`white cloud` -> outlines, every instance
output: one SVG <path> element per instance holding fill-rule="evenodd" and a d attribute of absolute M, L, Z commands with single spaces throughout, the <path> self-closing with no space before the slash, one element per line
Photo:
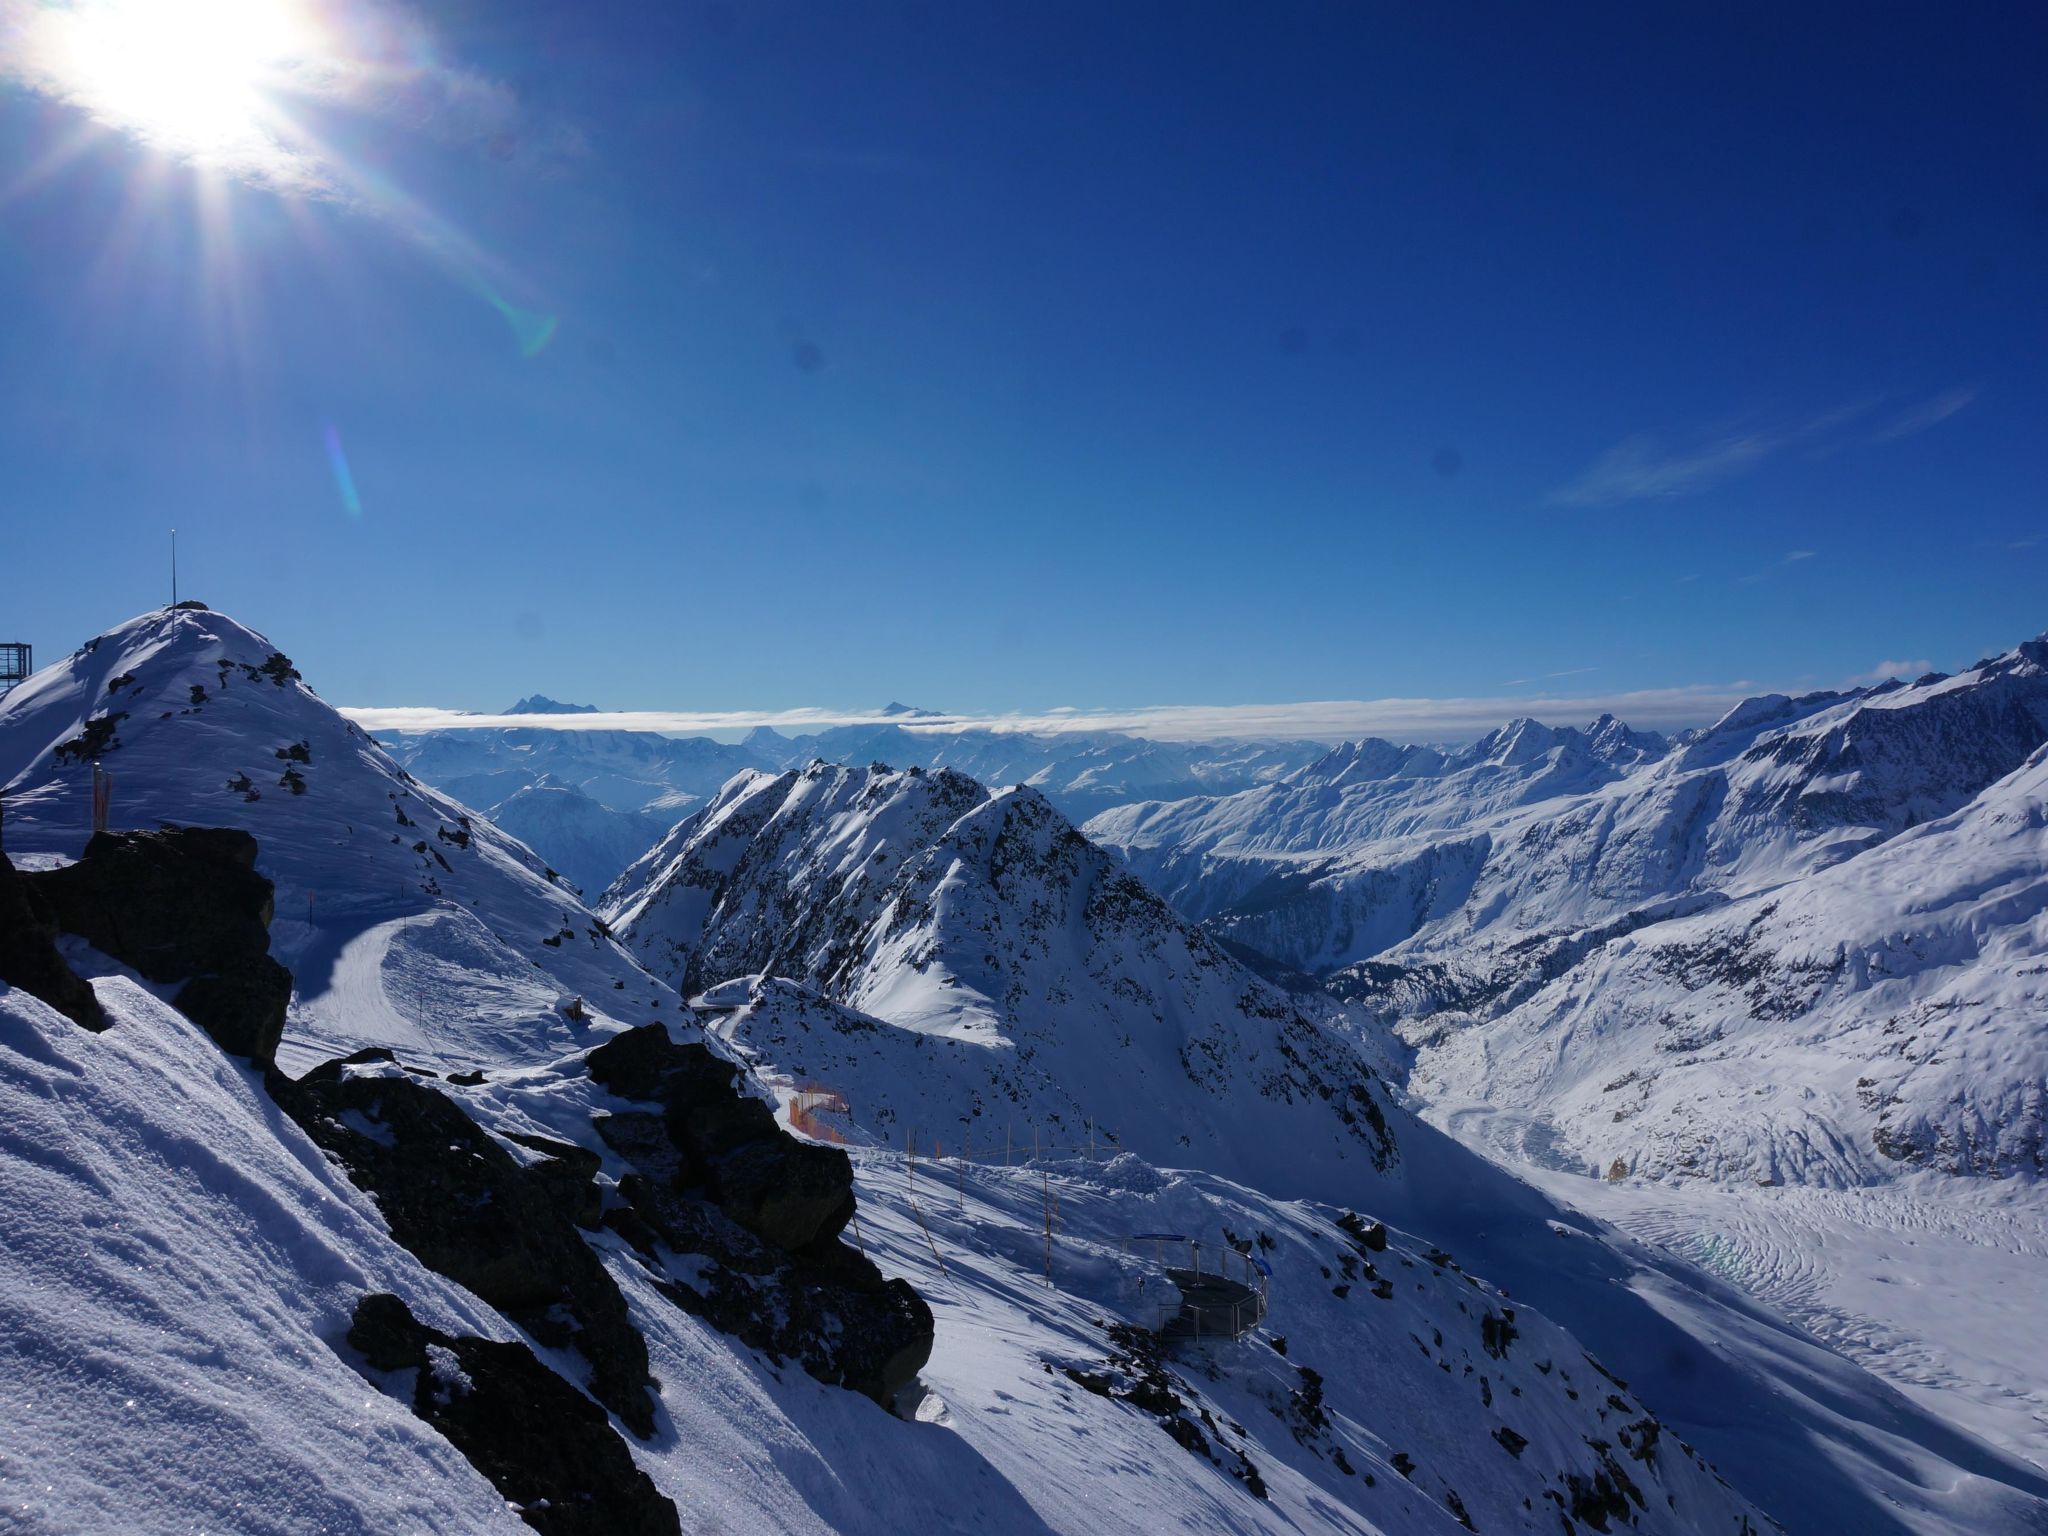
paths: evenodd
<path fill-rule="evenodd" d="M 1603 453 L 1575 480 L 1550 494 L 1549 501 L 1558 506 L 1600 507 L 1638 500 L 1668 498 L 1700 493 L 1714 484 L 1754 467 L 1776 448 L 1775 440 L 1765 434 L 1748 433 L 1720 438 L 1685 450 L 1669 451 L 1648 435 L 1633 436 Z"/>
<path fill-rule="evenodd" d="M 1520 715 L 1576 725 L 1609 713 L 1640 728 L 1670 730 L 1712 721 L 1755 690 L 1742 683 L 1575 695 L 1543 693 L 1472 698 L 1351 700 L 1269 704 L 1156 706 L 1125 710 L 1064 711 L 1040 714 L 947 714 L 910 721 L 869 711 L 837 711 L 817 708 L 776 711 L 627 711 L 582 715 L 515 716 L 471 713 L 430 707 L 352 707 L 340 711 L 366 729 L 379 732 L 517 727 L 563 730 L 634 730 L 683 735 L 742 731 L 766 725 L 788 734 L 805 734 L 840 725 L 893 725 L 917 732 L 952 733 L 969 730 L 1047 734 L 1114 731 L 1165 741 L 1220 739 L 1302 739 L 1332 741 L 1378 736 L 1407 741 L 1444 742 L 1473 739 Z"/>
<path fill-rule="evenodd" d="M 1572 481 L 1549 494 L 1550 505 L 1588 508 L 1692 496 L 1751 472 L 1787 450 L 1806 449 L 1820 457 L 1852 445 L 1888 442 L 1927 430 L 1969 406 L 1979 394 L 1976 386 L 1957 386 L 1915 406 L 1861 439 L 1847 429 L 1872 414 L 1879 401 L 1858 400 L 1801 421 L 1702 433 L 1670 447 L 1651 434 L 1635 434 L 1600 455 Z"/>
<path fill-rule="evenodd" d="M 1742 583 L 1758 583 L 1784 573 L 1789 567 L 1814 558 L 1817 552 L 1812 550 L 1797 549 L 1786 552 L 1779 560 L 1764 568 L 1739 577 Z"/>
<path fill-rule="evenodd" d="M 1952 388 L 1905 412 L 1873 434 L 1872 442 L 1888 442 L 1917 434 L 1945 421 L 1973 403 L 1979 394 L 1978 387 L 1971 385 Z"/>

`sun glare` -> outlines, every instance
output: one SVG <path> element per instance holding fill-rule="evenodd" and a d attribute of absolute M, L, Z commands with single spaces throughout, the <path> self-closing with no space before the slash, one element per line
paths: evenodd
<path fill-rule="evenodd" d="M 74 99 L 108 125 L 124 128 L 157 148 L 203 163 L 256 156 L 276 146 L 280 98 L 322 50 L 321 29 L 302 0 L 81 0 L 68 8 L 46 11 L 48 62 Z"/>

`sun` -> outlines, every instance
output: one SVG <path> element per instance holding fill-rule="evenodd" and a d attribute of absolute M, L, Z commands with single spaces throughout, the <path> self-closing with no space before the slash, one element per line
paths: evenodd
<path fill-rule="evenodd" d="M 227 163 L 275 148 L 281 123 L 280 101 L 323 49 L 321 29 L 304 0 L 77 0 L 73 5 L 43 11 L 45 60 L 70 97 L 104 123 L 125 130 L 157 148 L 199 163 Z"/>

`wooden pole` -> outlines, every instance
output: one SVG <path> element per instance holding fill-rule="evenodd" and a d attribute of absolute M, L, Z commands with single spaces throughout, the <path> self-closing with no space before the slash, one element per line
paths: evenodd
<path fill-rule="evenodd" d="M 1044 1204 L 1045 1239 L 1045 1270 L 1048 1287 L 1053 1286 L 1052 1254 L 1053 1232 L 1051 1198 L 1049 1188 L 1049 1175 L 1041 1164 L 1042 1182 L 1042 1196 Z"/>

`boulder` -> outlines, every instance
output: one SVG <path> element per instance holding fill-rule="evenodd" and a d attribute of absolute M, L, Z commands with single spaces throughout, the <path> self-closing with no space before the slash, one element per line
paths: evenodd
<path fill-rule="evenodd" d="M 188 982 L 172 1000 L 225 1050 L 267 1066 L 274 1058 L 291 994 L 291 976 L 267 951 L 273 906 L 271 881 L 254 871 L 258 843 L 245 831 L 209 828 L 176 828 L 155 832 L 95 832 L 77 864 L 23 876 L 61 931 L 72 933 L 156 983 Z"/>
<path fill-rule="evenodd" d="M 701 1044 L 676 1044 L 661 1023 L 625 1032 L 589 1053 L 589 1073 L 619 1097 L 662 1104 L 666 1132 L 681 1160 L 672 1177 L 704 1185 L 725 1213 L 772 1245 L 793 1252 L 836 1237 L 854 1212 L 851 1163 L 843 1150 L 800 1141 L 781 1128 L 767 1104 L 742 1092 L 737 1068 Z"/>
<path fill-rule="evenodd" d="M 372 1369 L 381 1372 L 414 1371 L 410 1406 L 481 1472 L 530 1526 L 551 1536 L 681 1536 L 675 1507 L 638 1466 L 600 1408 L 536 1358 L 528 1345 L 444 1333 L 418 1322 L 400 1297 L 381 1293 L 360 1298 L 347 1339 Z"/>
<path fill-rule="evenodd" d="M 403 1073 L 384 1049 L 321 1065 L 296 1082 L 273 1072 L 267 1081 L 274 1100 L 375 1199 L 395 1239 L 428 1266 L 463 1285 L 551 1347 L 575 1347 L 592 1366 L 591 1392 L 638 1435 L 650 1435 L 655 1424 L 646 1346 L 614 1281 L 583 1238 L 579 1225 L 597 1223 L 596 1154 L 571 1147 L 524 1167 L 447 1095 Z"/>
<path fill-rule="evenodd" d="M 73 972 L 55 945 L 56 931 L 46 906 L 36 899 L 32 888 L 6 858 L 0 854 L 0 982 L 27 991 L 88 1030 L 100 1031 L 108 1024 L 91 986 Z"/>
<path fill-rule="evenodd" d="M 590 1074 L 619 1097 L 655 1106 L 595 1117 L 595 1129 L 615 1154 L 632 1168 L 618 1183 L 619 1204 L 604 1213 L 604 1222 L 634 1247 L 669 1300 L 778 1360 L 792 1357 L 815 1379 L 862 1393 L 886 1406 L 917 1376 L 934 1346 L 931 1309 L 906 1281 L 888 1278 L 839 1237 L 855 1210 L 850 1161 L 842 1150 L 802 1142 L 779 1126 L 767 1105 L 742 1091 L 738 1069 L 700 1044 L 677 1045 L 657 1023 L 623 1033 L 588 1054 Z M 669 1255 L 688 1256 L 688 1264 L 669 1268 Z"/>

